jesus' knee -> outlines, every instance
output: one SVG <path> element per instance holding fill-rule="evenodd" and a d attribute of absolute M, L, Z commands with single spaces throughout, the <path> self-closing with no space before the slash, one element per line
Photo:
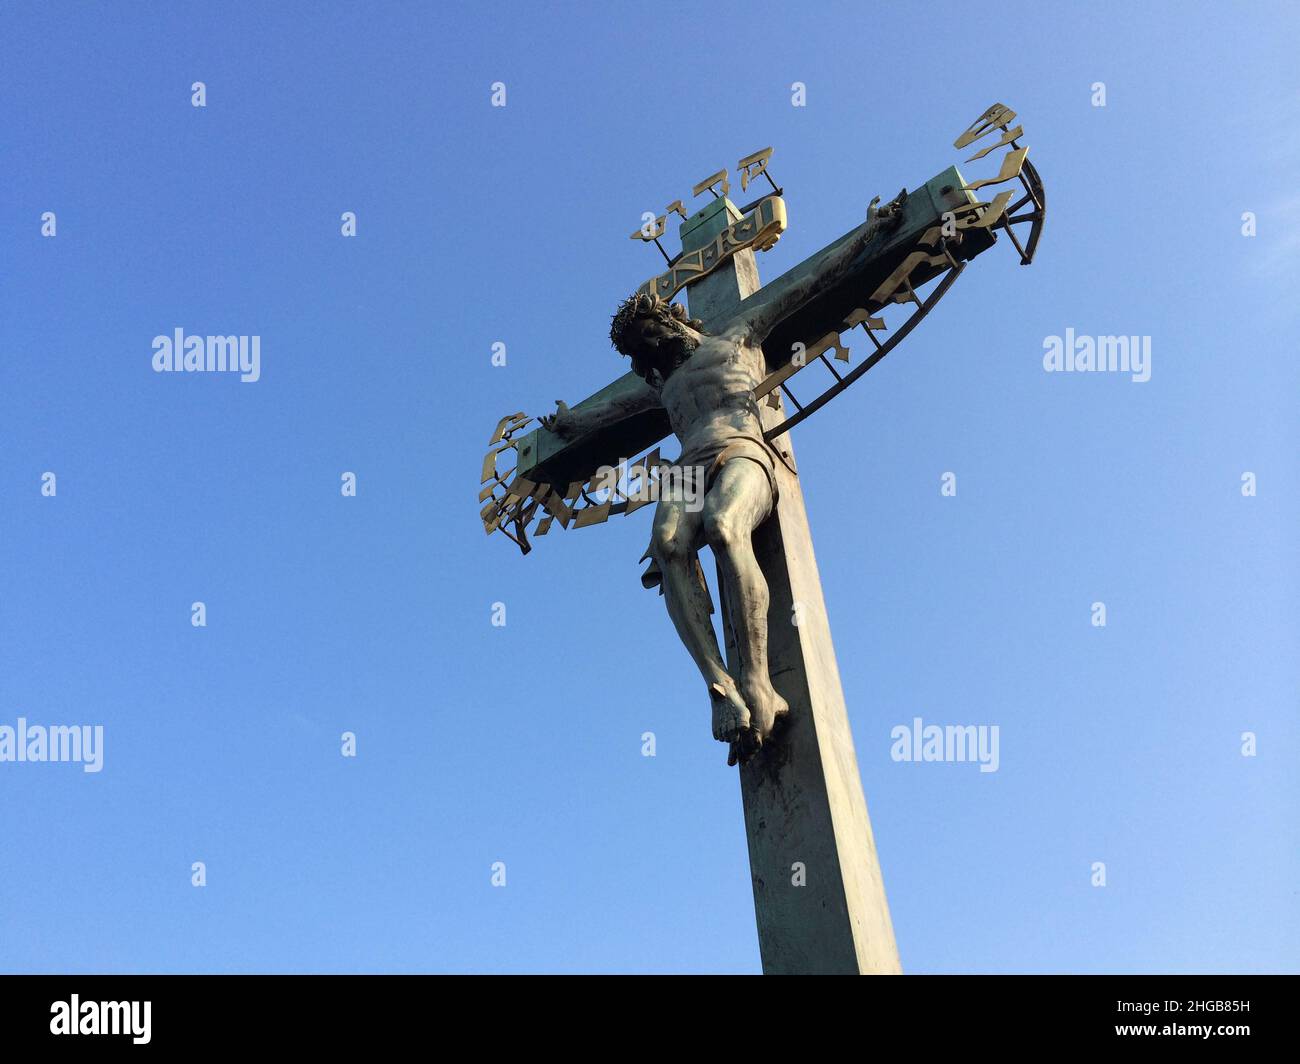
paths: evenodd
<path fill-rule="evenodd" d="M 655 530 L 652 541 L 652 553 L 662 569 L 674 566 L 685 566 L 692 555 L 694 546 L 681 531 L 680 526 Z"/>
<path fill-rule="evenodd" d="M 727 551 L 740 544 L 748 537 L 749 531 L 736 516 L 733 510 L 726 508 L 710 508 L 705 510 L 703 523 L 705 537 L 710 546 L 717 550 Z"/>

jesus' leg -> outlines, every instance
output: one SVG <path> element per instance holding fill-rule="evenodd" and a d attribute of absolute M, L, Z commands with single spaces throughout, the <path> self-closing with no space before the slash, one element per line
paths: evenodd
<path fill-rule="evenodd" d="M 691 512 L 683 502 L 664 499 L 656 509 L 652 535 L 651 552 L 660 568 L 665 599 L 671 620 L 709 687 L 712 710 L 712 728 L 715 739 L 734 744 L 751 723 L 750 714 L 734 680 L 727 671 L 721 657 L 711 619 L 707 594 L 698 577 L 698 549 L 703 539 L 701 512 Z"/>
<path fill-rule="evenodd" d="M 753 531 L 770 515 L 773 503 L 771 486 L 766 471 L 753 460 L 738 457 L 726 462 L 706 496 L 703 516 L 705 535 L 717 559 L 725 586 L 728 608 L 741 665 L 739 687 L 752 716 L 750 732 L 742 736 L 739 753 L 743 762 L 771 733 L 776 718 L 789 711 L 786 701 L 774 690 L 769 677 L 767 647 L 768 642 L 767 619 L 770 592 L 754 553 L 752 539 Z"/>

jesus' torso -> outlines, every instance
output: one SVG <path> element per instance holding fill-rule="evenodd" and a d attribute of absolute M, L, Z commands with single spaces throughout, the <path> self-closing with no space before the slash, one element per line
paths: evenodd
<path fill-rule="evenodd" d="M 706 335 L 689 358 L 671 374 L 660 390 L 660 397 L 674 433 L 682 444 L 684 454 L 707 449 L 712 445 L 742 435 L 761 442 L 763 430 L 753 391 L 767 375 L 762 347 L 751 342 L 747 328 L 737 326 L 717 335 Z"/>

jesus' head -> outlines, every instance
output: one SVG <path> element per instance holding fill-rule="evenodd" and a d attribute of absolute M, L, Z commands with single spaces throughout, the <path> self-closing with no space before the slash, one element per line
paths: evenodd
<path fill-rule="evenodd" d="M 693 352 L 701 341 L 700 320 L 689 318 L 683 306 L 662 299 L 654 294 L 636 293 L 621 304 L 612 321 L 610 335 L 614 348 L 631 358 L 633 372 L 651 383 L 663 383 Z"/>

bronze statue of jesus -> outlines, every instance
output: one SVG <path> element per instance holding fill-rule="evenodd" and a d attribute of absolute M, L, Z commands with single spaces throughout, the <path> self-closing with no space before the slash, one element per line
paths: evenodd
<path fill-rule="evenodd" d="M 703 507 L 675 492 L 660 491 L 648 553 L 652 566 L 644 581 L 649 587 L 661 581 L 671 621 L 706 682 L 712 706 L 713 737 L 729 745 L 728 764 L 745 763 L 763 744 L 788 706 L 772 685 L 768 665 L 768 585 L 751 545 L 754 531 L 773 511 L 777 496 L 776 462 L 781 458 L 764 437 L 754 389 L 769 375 L 762 344 L 775 327 L 823 289 L 840 281 L 877 226 L 875 221 L 860 228 L 800 283 L 748 313 L 742 309 L 713 333 L 705 333 L 681 306 L 641 292 L 624 301 L 614 317 L 610 335 L 614 347 L 632 360 L 632 370 L 645 384 L 633 394 L 577 413 L 558 401 L 556 413 L 542 420 L 545 427 L 565 438 L 591 432 L 645 409 L 663 407 L 683 450 L 674 471 L 704 485 Z M 724 664 L 711 620 L 709 594 L 699 575 L 698 552 L 707 543 L 717 560 L 738 645 L 739 671 L 733 678 Z"/>

